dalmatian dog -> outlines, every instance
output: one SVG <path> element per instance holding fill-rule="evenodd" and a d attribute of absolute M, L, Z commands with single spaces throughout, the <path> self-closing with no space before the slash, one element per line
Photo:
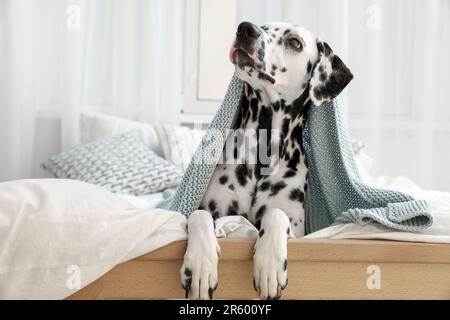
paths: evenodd
<path fill-rule="evenodd" d="M 218 283 L 217 268 L 220 250 L 214 231 L 214 219 L 230 215 L 240 215 L 248 219 L 259 231 L 253 253 L 253 285 L 259 296 L 265 299 L 279 299 L 282 291 L 288 284 L 287 269 L 287 238 L 302 237 L 305 232 L 305 218 L 304 203 L 307 186 L 307 162 L 302 144 L 304 126 L 308 110 L 336 97 L 352 79 L 353 75 L 327 43 L 300 26 L 283 23 L 269 23 L 259 27 L 249 22 L 241 22 L 237 28 L 236 37 L 230 52 L 230 60 L 235 66 L 237 76 L 244 81 L 244 95 L 234 130 L 242 134 L 229 134 L 222 152 L 222 160 L 217 166 L 199 208 L 191 214 L 188 220 L 188 243 L 181 272 L 182 287 L 186 290 L 186 298 L 199 299 L 211 299 Z M 248 154 L 257 156 L 255 161 L 250 161 Z"/>

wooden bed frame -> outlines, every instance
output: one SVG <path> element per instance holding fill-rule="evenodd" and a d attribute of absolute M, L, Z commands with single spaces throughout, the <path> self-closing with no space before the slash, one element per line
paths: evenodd
<path fill-rule="evenodd" d="M 283 299 L 450 299 L 450 245 L 438 244 L 369 240 L 317 240 L 295 239 L 288 242 L 288 272 L 289 284 L 283 293 Z M 67 299 L 151 299 L 184 298 L 184 292 L 180 285 L 179 271 L 186 246 L 186 241 L 177 241 L 165 247 L 118 265 L 94 282 L 72 295 Z M 255 241 L 240 239 L 219 239 L 222 255 L 219 264 L 219 284 L 213 298 L 253 299 L 257 297 L 252 285 L 252 251 Z M 378 266 L 381 289 L 367 287 L 368 279 L 374 276 Z"/>

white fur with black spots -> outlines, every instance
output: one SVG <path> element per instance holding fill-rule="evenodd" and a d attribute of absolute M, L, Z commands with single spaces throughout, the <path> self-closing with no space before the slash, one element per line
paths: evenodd
<path fill-rule="evenodd" d="M 190 215 L 188 247 L 181 272 L 182 284 L 191 298 L 209 298 L 212 291 L 210 279 L 217 280 L 217 240 L 213 239 L 214 231 L 212 219 L 229 215 L 243 215 L 261 231 L 256 242 L 254 256 L 254 285 L 261 298 L 279 298 L 287 283 L 287 238 L 292 237 L 302 237 L 305 232 L 304 200 L 307 189 L 308 168 L 302 144 L 304 127 L 308 110 L 336 97 L 353 77 L 351 73 L 338 56 L 334 54 L 330 47 L 304 28 L 286 23 L 269 23 L 259 27 L 245 21 L 238 26 L 235 40 L 230 53 L 230 59 L 235 66 L 237 76 L 245 82 L 244 95 L 235 129 L 241 129 L 228 136 L 223 152 L 222 163 L 218 164 L 206 191 L 199 210 Z"/>

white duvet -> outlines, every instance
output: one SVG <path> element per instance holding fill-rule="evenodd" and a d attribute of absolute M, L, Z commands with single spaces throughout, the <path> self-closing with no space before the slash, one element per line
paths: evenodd
<path fill-rule="evenodd" d="M 177 240 L 186 239 L 185 218 L 178 213 L 153 208 L 162 195 L 153 195 L 142 198 L 114 195 L 100 187 L 70 180 L 39 179 L 41 180 L 23 180 L 0 183 L 0 299 L 63 299 L 95 280 L 118 264 L 153 250 Z M 330 227 L 309 235 L 308 238 L 357 238 L 450 243 L 450 193 L 424 192 L 408 184 L 396 182 L 389 187 L 397 188 L 419 197 L 428 199 L 433 203 L 435 220 L 433 227 L 421 233 L 411 233 L 397 232 L 375 225 L 361 227 L 351 224 Z M 216 220 L 216 235 L 222 237 L 256 237 L 258 231 L 245 219 L 237 215 Z"/>
<path fill-rule="evenodd" d="M 151 251 L 174 241 L 186 238 L 185 225 L 185 218 L 178 213 L 154 209 L 137 209 L 129 202 L 97 186 L 70 180 L 44 179 L 46 180 L 25 180 L 0 183 L 0 299 L 60 299 L 65 298 L 96 279 L 119 263 Z"/>

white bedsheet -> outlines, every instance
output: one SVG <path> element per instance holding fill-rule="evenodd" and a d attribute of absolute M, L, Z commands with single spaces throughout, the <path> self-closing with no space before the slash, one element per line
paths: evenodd
<path fill-rule="evenodd" d="M 60 299 L 65 298 L 96 279 L 120 263 L 156 249 L 174 241 L 186 238 L 185 225 L 186 219 L 178 213 L 157 209 L 137 209 L 127 201 L 97 186 L 70 180 L 40 179 L 42 180 L 24 180 L 0 183 L 0 299 Z"/>

